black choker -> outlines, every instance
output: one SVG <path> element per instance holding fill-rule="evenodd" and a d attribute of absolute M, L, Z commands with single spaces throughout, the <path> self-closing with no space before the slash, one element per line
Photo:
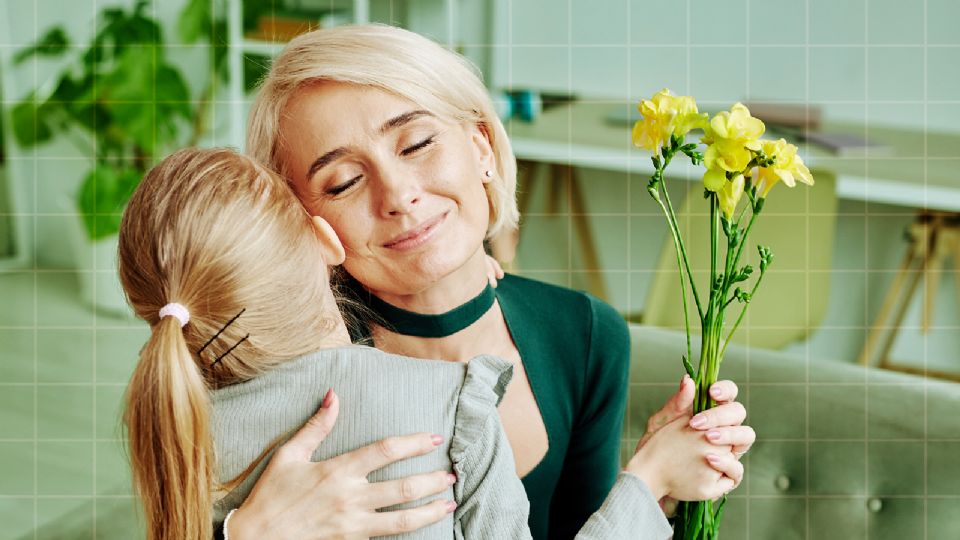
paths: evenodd
<path fill-rule="evenodd" d="M 423 314 L 410 311 L 394 306 L 368 292 L 360 295 L 362 302 L 379 316 L 384 327 L 400 334 L 417 337 L 438 338 L 449 336 L 466 328 L 481 318 L 492 306 L 496 298 L 494 288 L 488 283 L 478 296 L 447 312 L 439 314 Z"/>

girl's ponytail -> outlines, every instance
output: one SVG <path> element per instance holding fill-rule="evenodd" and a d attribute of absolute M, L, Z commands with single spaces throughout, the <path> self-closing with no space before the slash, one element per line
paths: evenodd
<path fill-rule="evenodd" d="M 144 503 L 148 540 L 209 540 L 212 536 L 212 500 L 211 489 L 215 482 L 213 470 L 213 451 L 210 430 L 208 387 L 200 370 L 189 352 L 180 322 L 174 316 L 162 317 L 154 326 L 151 336 L 144 348 L 127 390 L 125 420 L 130 436 L 130 450 L 135 488 Z"/>

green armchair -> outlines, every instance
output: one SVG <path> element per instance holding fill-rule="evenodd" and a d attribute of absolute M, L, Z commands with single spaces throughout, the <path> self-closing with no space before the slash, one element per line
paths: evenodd
<path fill-rule="evenodd" d="M 721 378 L 735 380 L 741 390 L 738 400 L 748 408 L 747 423 L 757 431 L 757 442 L 743 459 L 747 473 L 741 486 L 729 496 L 721 531 L 724 539 L 837 539 L 850 540 L 871 539 L 960 538 L 960 418 L 960 385 L 820 359 L 731 345 L 721 369 Z M 683 333 L 632 324 L 631 331 L 633 356 L 629 403 L 626 415 L 623 455 L 628 458 L 645 429 L 646 420 L 675 391 L 683 373 L 680 358 L 686 347 Z"/>

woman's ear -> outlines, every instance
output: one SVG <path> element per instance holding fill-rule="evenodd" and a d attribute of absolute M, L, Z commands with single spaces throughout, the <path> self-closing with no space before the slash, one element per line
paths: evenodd
<path fill-rule="evenodd" d="M 342 264 L 345 259 L 345 250 L 337 234 L 328 222 L 320 216 L 312 216 L 312 220 L 316 229 L 317 235 L 320 240 L 325 264 L 329 266 L 336 266 Z"/>
<path fill-rule="evenodd" d="M 472 125 L 470 129 L 471 140 L 475 148 L 479 162 L 481 177 L 486 184 L 492 178 L 485 176 L 486 171 L 495 171 L 495 161 L 489 134 L 488 129 L 486 125 L 478 122 Z"/>

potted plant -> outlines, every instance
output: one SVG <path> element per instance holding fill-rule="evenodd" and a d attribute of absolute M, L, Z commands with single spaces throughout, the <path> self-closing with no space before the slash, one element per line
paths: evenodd
<path fill-rule="evenodd" d="M 203 38 L 221 46 L 210 46 L 211 77 L 198 99 L 194 100 L 181 69 L 167 60 L 163 28 L 149 13 L 147 0 L 140 0 L 131 8 L 107 7 L 99 13 L 96 32 L 87 47 L 72 47 L 62 26 L 51 28 L 35 43 L 19 51 L 13 60 L 16 64 L 37 56 L 65 59 L 61 70 L 48 82 L 34 89 L 12 108 L 10 117 L 16 141 L 24 148 L 42 145 L 64 134 L 91 160 L 76 196 L 76 208 L 82 219 L 79 225 L 78 267 L 95 272 L 96 280 L 82 280 L 81 295 L 95 307 L 115 312 L 129 312 L 115 276 L 116 239 L 123 208 L 145 172 L 159 159 L 178 146 L 196 143 L 206 128 L 204 121 L 216 79 L 224 77 L 225 30 L 222 23 L 211 20 L 209 0 L 189 0 L 178 20 L 181 40 L 187 44 Z"/>

